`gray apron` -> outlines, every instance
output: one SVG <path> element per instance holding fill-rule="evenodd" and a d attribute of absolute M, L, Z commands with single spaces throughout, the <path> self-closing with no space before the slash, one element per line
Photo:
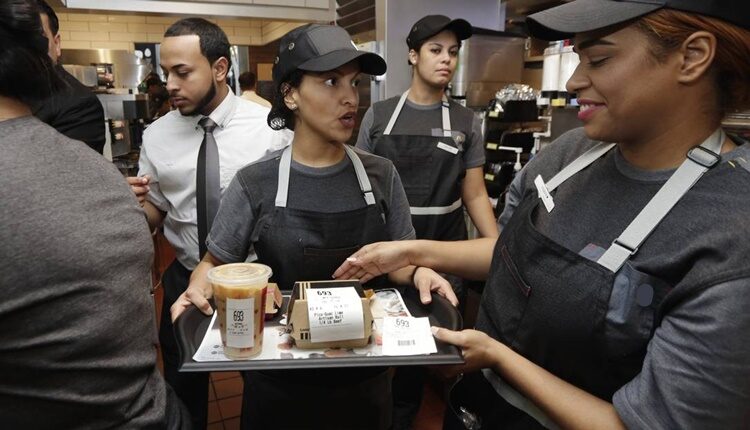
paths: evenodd
<path fill-rule="evenodd" d="M 382 135 L 375 144 L 374 153 L 389 159 L 393 162 L 401 178 L 410 206 L 412 221 L 418 239 L 446 240 L 462 240 L 468 238 L 463 212 L 463 204 L 461 198 L 461 186 L 465 173 L 461 157 L 463 150 L 463 134 L 457 134 L 455 138 L 451 128 L 448 98 L 442 97 L 442 136 L 414 135 L 393 135 L 391 132 L 407 98 L 408 90 L 401 97 Z"/>
<path fill-rule="evenodd" d="M 550 372 L 585 391 L 609 402 L 616 391 L 640 373 L 648 344 L 658 323 L 658 309 L 671 288 L 665 281 L 637 270 L 628 260 L 674 206 L 705 172 L 720 161 L 719 151 L 726 135 L 718 129 L 712 136 L 688 153 L 688 157 L 624 231 L 603 254 L 584 256 L 569 250 L 542 234 L 533 223 L 535 211 L 546 210 L 538 201 L 552 200 L 552 193 L 560 184 L 591 164 L 612 148 L 614 144 L 599 144 L 581 156 L 546 183 L 540 180 L 538 197 L 528 192 L 510 219 L 495 247 L 490 274 L 480 307 L 476 327 Z M 466 428 L 496 429 L 556 428 L 555 424 L 540 410 L 489 369 L 483 369 L 484 379 L 500 397 L 464 409 L 476 408 L 482 425 Z M 461 416 L 461 399 L 451 407 Z"/>
<path fill-rule="evenodd" d="M 390 380 L 385 368 L 361 368 L 255 371 L 243 372 L 244 383 L 242 425 L 244 429 L 265 429 L 269 428 L 306 429 L 312 428 L 343 429 L 357 428 L 378 430 L 387 429 L 391 421 Z M 340 213 L 320 213 L 288 208 L 287 203 L 292 146 L 285 149 L 281 156 L 278 185 L 273 216 L 263 217 L 256 225 L 254 245 L 259 261 L 271 267 L 276 281 L 282 290 L 290 291 L 295 281 L 331 279 L 333 272 L 349 256 L 364 245 L 389 239 L 384 216 L 361 161 L 351 147 L 345 146 L 346 153 L 353 163 L 363 198 L 367 204 L 366 208 Z"/>

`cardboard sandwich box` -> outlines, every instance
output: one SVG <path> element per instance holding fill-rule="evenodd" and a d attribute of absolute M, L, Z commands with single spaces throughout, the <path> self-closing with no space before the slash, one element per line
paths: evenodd
<path fill-rule="evenodd" d="M 295 282 L 287 309 L 287 327 L 298 348 L 305 349 L 344 348 L 352 348 L 363 347 L 367 345 L 371 336 L 373 319 L 370 309 L 370 295 L 366 294 L 358 280 L 327 280 L 323 281 L 317 281 Z M 346 287 L 353 287 L 361 299 L 363 316 L 363 326 L 364 338 L 319 342 L 312 342 L 310 336 L 310 323 L 309 319 L 307 295 L 309 291 L 322 288 L 343 288 Z"/>
<path fill-rule="evenodd" d="M 277 284 L 273 283 L 268 283 L 267 290 L 266 294 L 267 294 L 265 305 L 265 320 L 270 320 L 274 318 L 282 305 L 283 301 L 283 297 L 281 292 Z"/>

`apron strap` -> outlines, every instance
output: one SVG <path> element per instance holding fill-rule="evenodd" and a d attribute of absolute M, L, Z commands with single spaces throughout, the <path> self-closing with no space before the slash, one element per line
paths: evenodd
<path fill-rule="evenodd" d="M 277 192 L 275 202 L 275 207 L 286 207 L 287 205 L 289 183 L 292 155 L 292 145 L 288 145 L 282 152 L 279 168 Z M 353 149 L 351 149 L 348 145 L 344 144 L 344 148 L 347 155 L 353 164 L 360 188 L 367 204 L 369 206 L 376 204 L 371 184 L 361 161 Z"/>
<path fill-rule="evenodd" d="M 401 111 L 408 95 L 408 89 L 401 96 L 397 105 L 395 109 L 390 118 L 385 130 L 384 129 L 383 135 L 390 135 L 390 134 Z"/>
<path fill-rule="evenodd" d="M 365 200 L 368 206 L 375 205 L 375 200 L 374 195 L 372 191 L 372 187 L 365 169 L 360 159 L 354 150 L 348 145 L 344 143 L 344 148 L 346 152 L 353 164 L 358 181 Z"/>
<path fill-rule="evenodd" d="M 591 164 L 610 150 L 616 145 L 613 143 L 608 143 L 600 142 L 581 155 L 555 175 L 552 179 L 545 184 L 547 189 L 550 193 L 568 179 Z"/>
<path fill-rule="evenodd" d="M 282 153 L 279 167 L 277 191 L 275 203 L 276 207 L 286 207 L 287 204 L 289 181 L 291 166 L 292 150 L 292 146 L 290 145 L 284 149 Z"/>
<path fill-rule="evenodd" d="M 447 138 L 452 138 L 452 134 L 449 110 L 449 103 L 446 95 L 443 94 L 441 102 L 441 110 L 442 122 L 443 136 Z M 401 96 L 395 108 L 383 133 L 383 135 L 390 135 L 395 124 L 406 101 L 409 91 L 407 89 Z"/>
<path fill-rule="evenodd" d="M 448 138 L 452 138 L 452 133 L 450 120 L 449 109 L 449 103 L 447 97 L 443 94 L 441 105 L 442 121 L 442 125 L 444 137 Z"/>
<path fill-rule="evenodd" d="M 720 152 L 726 136 L 722 129 L 718 129 L 700 145 L 691 149 L 688 153 L 686 159 L 635 218 L 620 236 L 614 240 L 612 244 L 597 262 L 604 267 L 616 273 L 630 257 L 637 252 L 640 246 L 655 228 L 674 206 L 702 176 L 708 170 L 718 164 L 721 159 Z"/>

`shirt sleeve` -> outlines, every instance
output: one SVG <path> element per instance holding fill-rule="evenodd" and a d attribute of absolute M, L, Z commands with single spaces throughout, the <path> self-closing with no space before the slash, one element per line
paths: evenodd
<path fill-rule="evenodd" d="M 139 158 L 139 167 L 138 176 L 143 176 L 147 175 L 150 177 L 149 186 L 149 191 L 146 196 L 147 200 L 163 212 L 167 212 L 170 206 L 169 202 L 160 190 L 158 173 L 155 167 L 151 161 L 148 154 L 147 145 L 143 144 L 141 148 Z"/>
<path fill-rule="evenodd" d="M 391 196 L 390 210 L 387 216 L 387 224 L 389 233 L 391 240 L 410 240 L 416 238 L 415 230 L 412 224 L 410 210 L 408 200 L 398 173 L 394 167 L 392 167 Z"/>
<path fill-rule="evenodd" d="M 207 239 L 207 249 L 217 258 L 225 263 L 244 262 L 252 251 L 251 246 L 251 235 L 256 221 L 253 214 L 251 201 L 249 195 L 245 192 L 239 175 L 236 175 L 222 196 L 220 206 Z"/>
<path fill-rule="evenodd" d="M 355 146 L 358 148 L 371 153 L 374 151 L 374 145 L 371 139 L 371 129 L 374 123 L 374 115 L 372 105 L 365 113 L 362 120 L 359 131 L 357 141 Z"/>
<path fill-rule="evenodd" d="M 711 286 L 681 304 L 665 316 L 650 342 L 641 373 L 615 393 L 613 400 L 615 409 L 628 428 L 674 428 L 735 429 L 746 428 L 750 414 L 750 344 L 747 340 L 750 327 L 750 279 L 745 278 Z"/>
<path fill-rule="evenodd" d="M 498 219 L 498 228 L 501 230 L 508 222 L 521 201 L 523 194 L 524 178 L 526 174 L 526 168 L 525 168 L 518 172 L 517 172 L 509 187 L 505 197 L 505 202 L 503 210 Z"/>
<path fill-rule="evenodd" d="M 484 143 L 484 139 L 482 131 L 481 121 L 482 120 L 475 115 L 472 122 L 472 129 L 470 138 L 466 140 L 468 144 L 464 157 L 464 167 L 466 170 L 485 165 Z"/>

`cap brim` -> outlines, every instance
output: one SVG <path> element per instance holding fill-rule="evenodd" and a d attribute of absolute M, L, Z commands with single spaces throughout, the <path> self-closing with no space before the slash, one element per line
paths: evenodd
<path fill-rule="evenodd" d="M 559 40 L 572 38 L 576 34 L 601 29 L 631 20 L 653 12 L 664 7 L 664 4 L 642 3 L 606 0 L 578 0 L 536 13 L 528 16 L 526 20 L 531 36 L 545 40 Z"/>
<path fill-rule="evenodd" d="M 319 57 L 314 58 L 307 61 L 298 66 L 298 69 L 315 72 L 321 72 L 333 70 L 354 60 L 358 60 L 360 67 L 360 72 L 372 75 L 381 75 L 386 72 L 387 67 L 385 62 L 379 55 L 369 52 L 350 49 L 334 51 Z"/>
<path fill-rule="evenodd" d="M 473 33 L 473 29 L 471 25 L 468 21 L 461 19 L 454 19 L 443 28 L 443 30 L 448 29 L 452 30 L 456 35 L 459 41 L 467 39 L 471 37 Z"/>

